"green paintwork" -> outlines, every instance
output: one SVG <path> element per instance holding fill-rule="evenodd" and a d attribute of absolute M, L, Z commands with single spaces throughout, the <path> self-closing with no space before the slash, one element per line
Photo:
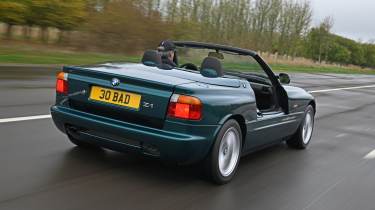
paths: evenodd
<path fill-rule="evenodd" d="M 248 153 L 292 134 L 296 131 L 303 116 L 304 108 L 315 99 L 303 89 L 287 86 L 283 87 L 288 95 L 289 110 L 262 116 L 257 115 L 255 96 L 249 82 L 243 79 L 234 77 L 208 78 L 197 72 L 178 69 L 164 70 L 139 64 L 119 63 L 108 63 L 103 65 L 74 67 L 65 67 L 63 71 L 69 73 L 69 100 L 64 100 L 64 96 L 57 94 L 56 103 L 51 109 L 51 114 L 56 125 L 62 132 L 66 133 L 67 125 L 72 126 L 79 130 L 79 138 L 84 141 L 89 141 L 107 148 L 120 151 L 132 151 L 182 163 L 189 163 L 201 160 L 207 156 L 222 125 L 230 118 L 235 118 L 242 126 L 245 139 L 242 155 Z M 137 110 L 91 101 L 88 97 L 92 85 L 122 90 L 142 95 L 141 108 Z M 198 97 L 203 102 L 203 118 L 198 121 L 190 121 L 170 118 L 166 116 L 169 100 L 173 93 Z M 151 154 L 145 150 L 145 145 L 151 145 L 158 148 L 161 154 Z M 122 83 L 116 87 L 111 86 L 112 78 L 118 78 Z M 84 90 L 86 94 L 76 94 Z"/>

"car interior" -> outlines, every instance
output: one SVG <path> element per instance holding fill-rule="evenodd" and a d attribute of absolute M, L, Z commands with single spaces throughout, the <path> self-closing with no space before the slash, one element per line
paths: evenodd
<path fill-rule="evenodd" d="M 205 58 L 201 65 L 200 71 L 203 76 L 210 77 L 222 77 L 226 75 L 239 77 L 248 80 L 254 92 L 256 99 L 257 107 L 262 113 L 271 112 L 277 110 L 278 106 L 277 100 L 274 88 L 267 75 L 258 74 L 252 73 L 234 72 L 229 70 L 225 71 L 220 60 L 219 59 L 223 60 L 225 56 L 221 53 L 217 52 L 209 52 L 208 57 Z"/>
<path fill-rule="evenodd" d="M 242 73 L 244 74 L 238 75 L 238 76 L 247 80 L 250 84 L 254 92 L 256 98 L 257 108 L 263 113 L 276 111 L 278 107 L 277 104 L 277 100 L 274 88 L 272 84 L 267 80 L 269 79 L 261 79 L 262 77 L 258 75 L 255 76 L 250 74 L 246 74 Z"/>
<path fill-rule="evenodd" d="M 224 59 L 224 55 L 220 53 L 216 52 L 210 52 L 207 57 L 203 59 L 203 61 L 200 66 L 200 68 L 196 65 L 192 63 L 187 63 L 180 65 L 180 69 L 181 68 L 189 70 L 198 71 L 204 76 L 209 78 L 224 77 L 234 77 L 246 79 L 250 84 L 254 92 L 256 98 L 257 108 L 262 113 L 277 111 L 278 107 L 277 99 L 274 88 L 267 75 L 260 74 L 254 73 L 246 73 L 237 71 L 233 71 L 224 69 L 221 61 L 219 61 Z M 149 50 L 144 53 L 142 60 L 142 64 L 149 66 L 156 66 L 162 69 L 173 69 L 169 65 L 163 64 L 161 57 L 158 51 L 153 50 Z"/>

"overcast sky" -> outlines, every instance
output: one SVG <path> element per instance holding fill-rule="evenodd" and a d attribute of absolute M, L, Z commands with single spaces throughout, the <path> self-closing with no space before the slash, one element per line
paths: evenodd
<path fill-rule="evenodd" d="M 334 23 L 333 32 L 343 36 L 357 40 L 361 39 L 362 41 L 366 41 L 375 40 L 375 0 L 311 0 L 313 8 L 313 24 L 317 25 L 324 17 L 329 16 L 333 17 Z"/>

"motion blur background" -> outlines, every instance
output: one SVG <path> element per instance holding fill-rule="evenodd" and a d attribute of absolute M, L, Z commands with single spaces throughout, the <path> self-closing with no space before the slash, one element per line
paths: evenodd
<path fill-rule="evenodd" d="M 375 0 L 121 0 L 0 0 L 0 210 L 133 209 L 189 210 L 193 209 L 216 210 L 225 209 L 310 210 L 332 210 L 375 209 L 375 46 L 370 40 L 375 37 L 374 22 Z M 144 49 L 155 49 L 162 39 L 205 41 L 227 44 L 257 50 L 276 72 L 288 72 L 291 78 L 291 85 L 311 91 L 317 101 L 317 113 L 313 140 L 308 150 L 303 152 L 288 149 L 282 144 L 250 155 L 241 159 L 239 171 L 232 183 L 221 187 L 214 186 L 206 180 L 199 169 L 192 167 L 182 167 L 166 166 L 160 162 L 125 154 L 108 151 L 84 151 L 74 147 L 61 132 L 56 129 L 50 117 L 50 108 L 55 102 L 56 73 L 61 70 L 62 65 L 79 65 L 116 60 L 139 62 Z"/>
<path fill-rule="evenodd" d="M 372 74 L 375 67 L 375 45 L 369 41 L 355 41 L 330 32 L 335 22 L 334 17 L 328 16 L 317 21 L 313 19 L 312 1 L 280 0 L 1 0 L 0 5 L 0 63 L 23 63 L 78 64 L 84 62 L 96 62 L 104 60 L 136 60 L 143 50 L 153 48 L 163 39 L 203 41 L 233 45 L 259 51 L 266 60 L 281 70 L 297 65 L 299 69 L 308 66 L 320 65 L 319 71 L 325 68 L 335 72 L 353 70 Z M 79 52 L 80 54 L 69 57 L 69 52 Z M 36 58 L 35 51 L 44 56 Z"/>

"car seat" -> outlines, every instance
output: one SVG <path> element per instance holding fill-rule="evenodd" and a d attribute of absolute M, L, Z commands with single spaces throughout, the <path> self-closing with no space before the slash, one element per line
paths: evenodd
<path fill-rule="evenodd" d="M 216 58 L 212 57 L 206 57 L 203 61 L 201 65 L 201 69 L 200 71 L 201 75 L 205 76 L 210 78 L 221 77 L 224 75 L 221 62 Z"/>
<path fill-rule="evenodd" d="M 153 50 L 146 50 L 144 54 L 142 59 L 142 63 L 147 66 L 151 66 L 153 67 L 160 66 L 162 64 L 162 60 L 161 57 L 157 51 Z"/>

